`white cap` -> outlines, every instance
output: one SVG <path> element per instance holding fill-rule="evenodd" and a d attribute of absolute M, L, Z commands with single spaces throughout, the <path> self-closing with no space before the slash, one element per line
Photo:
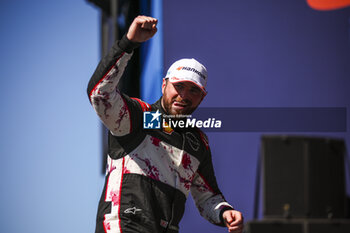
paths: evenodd
<path fill-rule="evenodd" d="M 193 83 L 199 87 L 205 93 L 206 93 L 206 89 L 205 89 L 207 81 L 207 71 L 205 67 L 200 63 L 196 60 L 192 58 L 193 59 L 183 59 L 179 60 L 172 64 L 170 68 L 169 68 L 165 78 L 168 78 L 170 82 L 174 83 L 177 82 L 188 81 Z"/>

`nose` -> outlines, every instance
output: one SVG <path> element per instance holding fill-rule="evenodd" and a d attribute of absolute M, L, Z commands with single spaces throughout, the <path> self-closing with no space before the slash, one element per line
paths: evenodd
<path fill-rule="evenodd" d="M 178 93 L 183 100 L 189 100 L 190 98 L 190 92 L 189 88 L 185 88 L 181 89 Z"/>

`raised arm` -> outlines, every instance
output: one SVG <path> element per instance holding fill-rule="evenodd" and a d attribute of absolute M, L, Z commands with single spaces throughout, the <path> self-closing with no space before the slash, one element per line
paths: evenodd
<path fill-rule="evenodd" d="M 143 42 L 151 38 L 156 32 L 157 19 L 145 16 L 138 16 L 133 21 L 127 33 L 120 41 L 116 41 L 109 52 L 100 62 L 90 80 L 88 86 L 87 91 L 91 104 L 102 121 L 114 136 L 122 136 L 130 133 L 132 128 L 131 123 L 130 109 L 128 107 L 125 97 L 121 94 L 117 88 L 117 86 L 128 62 L 132 55 L 133 49 L 139 46 Z"/>

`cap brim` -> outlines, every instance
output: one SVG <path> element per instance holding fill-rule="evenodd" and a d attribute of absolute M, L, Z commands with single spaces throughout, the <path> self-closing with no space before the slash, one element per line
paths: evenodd
<path fill-rule="evenodd" d="M 197 86 L 204 94 L 205 96 L 207 93 L 207 91 L 202 87 L 193 81 L 189 80 L 172 80 L 168 77 L 166 77 L 167 80 L 168 78 L 171 83 L 185 82 L 189 82 Z"/>

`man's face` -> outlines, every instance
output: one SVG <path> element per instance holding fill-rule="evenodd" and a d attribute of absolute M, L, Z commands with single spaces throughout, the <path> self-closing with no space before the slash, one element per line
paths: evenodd
<path fill-rule="evenodd" d="M 198 106 L 201 102 L 205 95 L 203 91 L 193 83 L 185 81 L 181 82 L 171 83 L 168 79 L 163 79 L 162 90 L 163 97 L 161 102 L 162 106 L 168 114 L 173 115 L 188 115 L 192 113 Z"/>

